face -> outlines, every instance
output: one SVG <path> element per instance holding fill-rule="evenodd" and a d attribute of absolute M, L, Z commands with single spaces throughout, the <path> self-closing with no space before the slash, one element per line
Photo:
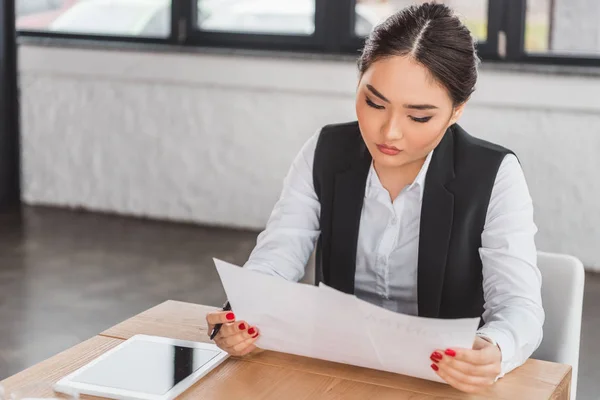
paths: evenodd
<path fill-rule="evenodd" d="M 400 167 L 424 159 L 440 142 L 447 128 L 458 120 L 465 104 L 455 107 L 446 89 L 434 79 L 425 67 L 406 56 L 394 56 L 374 63 L 362 76 L 358 87 L 356 101 L 356 111 L 361 133 L 377 167 Z"/>

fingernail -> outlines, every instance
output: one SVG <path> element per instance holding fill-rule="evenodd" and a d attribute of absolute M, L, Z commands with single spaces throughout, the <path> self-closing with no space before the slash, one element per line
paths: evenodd
<path fill-rule="evenodd" d="M 252 327 L 248 329 L 248 334 L 252 335 L 255 334 L 256 330 Z"/>
<path fill-rule="evenodd" d="M 252 338 L 256 338 L 259 334 L 257 333 L 253 336 L 252 337 Z"/>
<path fill-rule="evenodd" d="M 439 361 L 440 360 L 443 358 L 442 354 L 441 354 L 438 352 L 433 352 L 431 356 L 432 359 L 435 359 Z"/>
<path fill-rule="evenodd" d="M 454 357 L 456 356 L 456 352 L 455 351 L 451 349 L 447 349 L 445 352 L 445 354 L 449 356 Z"/>
<path fill-rule="evenodd" d="M 235 318 L 235 317 L 234 313 L 229 312 L 231 313 L 226 314 L 226 319 L 229 320 L 234 320 Z"/>
<path fill-rule="evenodd" d="M 239 325 L 239 329 L 241 330 L 245 330 L 246 328 L 245 324 L 244 323 L 240 323 Z"/>
<path fill-rule="evenodd" d="M 430 357 L 431 361 L 435 362 L 433 363 L 437 363 L 442 360 L 435 358 L 432 356 Z"/>
<path fill-rule="evenodd" d="M 434 371 L 438 371 L 439 369 L 439 368 L 436 364 L 432 364 L 431 367 Z"/>

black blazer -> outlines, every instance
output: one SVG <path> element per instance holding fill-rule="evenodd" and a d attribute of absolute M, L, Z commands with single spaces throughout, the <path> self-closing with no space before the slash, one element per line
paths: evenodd
<path fill-rule="evenodd" d="M 421 214 L 418 261 L 418 307 L 420 316 L 440 318 L 456 318 L 479 317 L 483 314 L 484 299 L 482 284 L 482 266 L 479 250 L 488 207 L 497 172 L 505 156 L 512 152 L 497 145 L 472 137 L 456 124 L 449 128 L 433 154 L 425 182 Z M 316 283 L 322 282 L 341 291 L 353 294 L 358 233 L 367 177 L 372 159 L 363 141 L 357 122 L 325 126 L 321 131 L 316 150 L 313 168 L 314 187 L 321 204 L 320 226 L 321 232 L 317 247 L 317 260 Z"/>

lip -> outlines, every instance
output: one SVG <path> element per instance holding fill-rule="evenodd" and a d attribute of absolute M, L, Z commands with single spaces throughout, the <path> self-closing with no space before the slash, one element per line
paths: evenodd
<path fill-rule="evenodd" d="M 382 145 L 377 145 L 378 150 L 384 154 L 392 156 L 399 154 L 401 151 L 402 150 L 395 148 L 397 147 Z"/>

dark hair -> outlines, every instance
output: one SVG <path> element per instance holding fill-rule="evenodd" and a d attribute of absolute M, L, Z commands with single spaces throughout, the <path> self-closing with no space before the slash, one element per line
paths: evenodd
<path fill-rule="evenodd" d="M 374 62 L 393 56 L 404 56 L 408 55 L 427 68 L 436 80 L 440 82 L 448 91 L 455 106 L 464 103 L 474 91 L 477 78 L 477 68 L 479 61 L 477 56 L 473 39 L 470 32 L 450 8 L 443 4 L 431 3 L 410 6 L 397 12 L 375 28 L 367 39 L 361 55 L 358 61 L 358 65 L 361 76 Z"/>

